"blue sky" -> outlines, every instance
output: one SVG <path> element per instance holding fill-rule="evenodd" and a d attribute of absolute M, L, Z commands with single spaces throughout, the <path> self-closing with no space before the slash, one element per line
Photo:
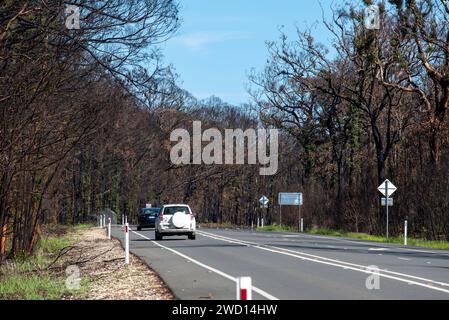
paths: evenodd
<path fill-rule="evenodd" d="M 326 43 L 329 37 L 323 26 L 319 23 L 322 17 L 322 7 L 327 15 L 333 0 L 259 0 L 180 0 L 182 25 L 179 31 L 162 47 L 165 57 L 165 62 L 173 65 L 180 76 L 181 86 L 200 99 L 215 95 L 230 103 L 238 105 L 250 101 L 247 91 L 248 79 L 247 75 L 251 69 L 262 70 L 268 57 L 265 41 L 278 39 L 281 26 L 288 35 L 294 36 L 296 27 L 312 27 L 317 40 Z"/>

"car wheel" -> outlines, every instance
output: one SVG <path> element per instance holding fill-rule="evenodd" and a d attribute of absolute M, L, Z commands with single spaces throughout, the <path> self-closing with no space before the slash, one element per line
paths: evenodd
<path fill-rule="evenodd" d="M 137 227 L 137 231 L 141 231 L 143 229 L 141 227 Z"/>
<path fill-rule="evenodd" d="M 162 236 L 159 232 L 155 231 L 155 239 L 158 240 L 162 240 L 163 237 Z"/>
<path fill-rule="evenodd" d="M 195 240 L 196 239 L 196 235 L 195 234 L 192 234 L 188 235 L 188 238 L 191 240 Z"/>

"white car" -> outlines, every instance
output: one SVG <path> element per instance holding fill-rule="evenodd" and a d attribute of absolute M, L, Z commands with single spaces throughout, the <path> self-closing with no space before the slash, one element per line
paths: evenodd
<path fill-rule="evenodd" d="M 175 204 L 171 205 L 164 205 L 161 209 L 155 223 L 155 236 L 156 240 L 162 240 L 164 236 L 172 236 L 187 235 L 190 240 L 195 240 L 196 236 L 196 220 L 193 214 L 191 209 L 188 205 L 182 204 Z"/>

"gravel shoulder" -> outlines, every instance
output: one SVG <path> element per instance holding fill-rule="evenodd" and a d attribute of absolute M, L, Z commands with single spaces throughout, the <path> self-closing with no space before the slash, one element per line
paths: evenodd
<path fill-rule="evenodd" d="M 115 239 L 109 240 L 107 238 L 105 229 L 97 228 L 91 228 L 78 231 L 71 236 L 75 244 L 72 250 L 65 255 L 61 262 L 65 265 L 72 263 L 79 268 L 81 281 L 87 281 L 87 289 L 81 293 L 67 296 L 63 299 L 70 300 L 173 300 L 174 296 L 156 273 L 152 270 L 136 256 L 130 254 L 130 263 L 127 267 L 124 260 L 124 251 L 119 241 Z"/>

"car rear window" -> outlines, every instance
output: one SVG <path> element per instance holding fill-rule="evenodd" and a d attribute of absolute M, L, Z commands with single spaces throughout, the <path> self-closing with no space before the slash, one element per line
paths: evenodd
<path fill-rule="evenodd" d="M 141 214 L 143 215 L 147 215 L 154 216 L 158 215 L 158 214 L 160 210 L 160 208 L 150 208 L 146 209 L 142 209 Z"/>
<path fill-rule="evenodd" d="M 164 209 L 164 215 L 173 215 L 177 212 L 184 212 L 186 214 L 190 214 L 189 209 L 190 208 L 182 206 L 179 206 L 175 207 L 168 207 Z"/>

